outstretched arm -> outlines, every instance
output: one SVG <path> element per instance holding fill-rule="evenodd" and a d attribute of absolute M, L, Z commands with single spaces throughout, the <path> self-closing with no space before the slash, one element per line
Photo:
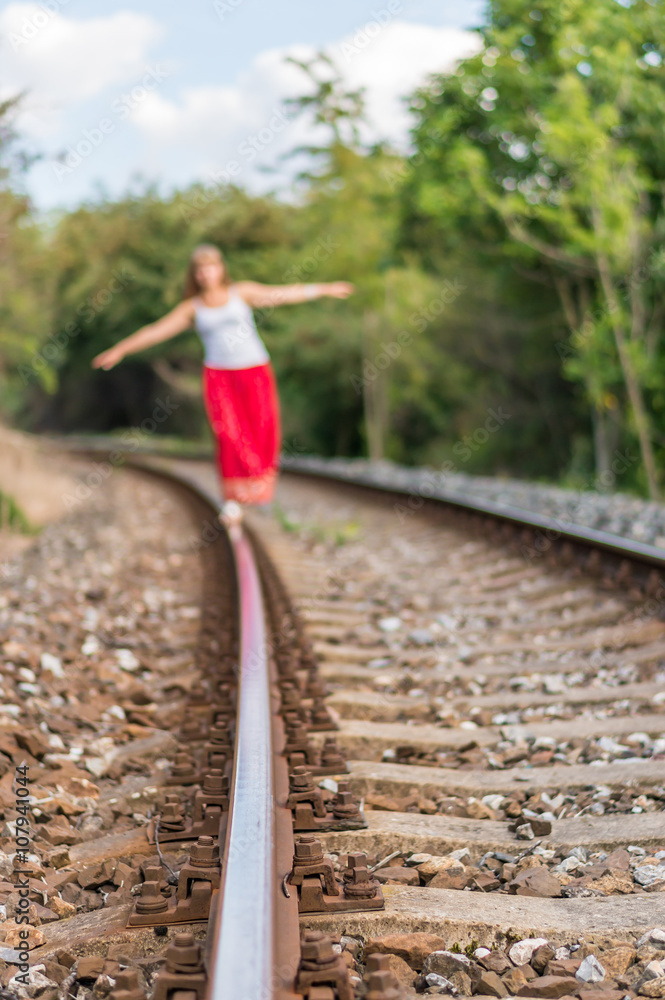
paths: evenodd
<path fill-rule="evenodd" d="M 337 282 L 310 284 L 268 285 L 250 281 L 241 281 L 234 284 L 234 288 L 243 299 L 252 307 L 263 308 L 288 304 L 295 304 L 326 296 L 338 298 L 346 298 L 354 292 L 354 286 L 348 282 Z"/>
<path fill-rule="evenodd" d="M 126 356 L 141 351 L 172 338 L 190 327 L 194 319 L 194 308 L 192 300 L 185 300 L 163 317 L 155 322 L 147 325 L 120 341 L 111 348 L 97 355 L 92 362 L 92 367 L 108 370 L 113 367 Z"/>

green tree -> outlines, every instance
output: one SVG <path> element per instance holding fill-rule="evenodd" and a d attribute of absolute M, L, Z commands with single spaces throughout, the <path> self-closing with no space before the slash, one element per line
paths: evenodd
<path fill-rule="evenodd" d="M 31 161 L 17 146 L 17 137 L 14 127 L 15 115 L 20 105 L 20 96 L 0 102 L 0 393 L 2 400 L 2 414 L 6 418 L 16 413 L 24 403 L 25 388 L 33 375 L 45 385 L 50 385 L 46 364 L 37 372 L 31 367 L 34 353 L 49 331 L 51 303 L 51 285 L 48 254 L 44 234 L 32 220 L 30 200 L 20 191 L 20 177 Z"/>
<path fill-rule="evenodd" d="M 607 415 L 619 393 L 626 402 L 630 425 L 638 440 L 647 489 L 652 498 L 659 493 L 653 441 L 653 418 L 662 418 L 662 376 L 652 363 L 662 351 L 660 340 L 662 261 L 656 250 L 663 227 L 662 192 L 665 175 L 665 142 L 661 136 L 665 97 L 662 57 L 665 40 L 663 5 L 657 0 L 636 0 L 623 4 L 601 0 L 536 0 L 527 7 L 517 0 L 492 0 L 480 54 L 462 64 L 451 77 L 438 77 L 418 94 L 413 107 L 418 119 L 414 135 L 421 158 L 407 182 L 412 224 L 429 219 L 452 231 L 454 242 L 464 232 L 497 248 L 520 269 L 555 290 L 572 339 L 567 342 L 576 358 L 565 357 L 567 374 L 583 380 L 594 413 L 597 472 L 609 466 Z"/>

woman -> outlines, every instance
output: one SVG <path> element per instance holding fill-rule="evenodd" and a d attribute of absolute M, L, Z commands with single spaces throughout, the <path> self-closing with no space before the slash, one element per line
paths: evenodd
<path fill-rule="evenodd" d="M 251 281 L 231 282 L 223 256 L 217 247 L 205 244 L 196 248 L 190 258 L 183 299 L 171 312 L 120 341 L 93 359 L 93 367 L 109 370 L 126 356 L 161 343 L 194 326 L 204 345 L 203 387 L 206 410 L 217 444 L 218 465 L 225 501 L 223 509 L 224 520 L 237 520 L 241 513 L 240 504 L 264 504 L 272 501 L 276 480 L 281 437 L 278 399 L 274 375 L 268 354 L 255 326 L 252 309 L 302 302 L 323 296 L 346 299 L 354 290 L 350 283 L 266 285 Z"/>

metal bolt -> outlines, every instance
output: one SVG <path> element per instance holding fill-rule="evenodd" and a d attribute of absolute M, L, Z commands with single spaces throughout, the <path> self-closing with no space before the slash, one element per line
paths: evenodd
<path fill-rule="evenodd" d="M 399 986 L 395 977 L 389 969 L 383 969 L 371 973 L 367 981 L 367 992 L 365 995 L 365 1000 L 402 1000 L 403 993 Z"/>
<path fill-rule="evenodd" d="M 155 881 L 145 881 L 141 887 L 141 895 L 137 898 L 135 906 L 136 912 L 140 914 L 146 914 L 164 912 L 168 907 L 168 902 L 164 897 L 160 889 L 159 882 Z"/>
<path fill-rule="evenodd" d="M 390 971 L 390 958 L 388 954 L 371 953 L 367 958 L 365 969 L 366 976 L 374 972 L 383 971 Z"/>
<path fill-rule="evenodd" d="M 333 800 L 332 807 L 333 815 L 337 818 L 347 818 L 358 815 L 360 811 L 358 802 L 350 791 L 339 791 Z"/>
<path fill-rule="evenodd" d="M 311 864 L 323 859 L 322 844 L 312 835 L 305 835 L 301 836 L 295 844 L 295 851 L 294 864 Z"/>
<path fill-rule="evenodd" d="M 346 767 L 345 759 L 336 741 L 332 736 L 324 740 L 321 756 L 321 764 L 326 767 L 335 766 Z"/>
<path fill-rule="evenodd" d="M 313 790 L 315 788 L 311 773 L 306 767 L 302 765 L 295 766 L 290 776 L 290 784 L 293 791 L 303 792 Z"/>
<path fill-rule="evenodd" d="M 201 729 L 197 720 L 187 720 L 181 725 L 180 734 L 180 739 L 187 741 L 193 741 L 199 739 L 201 735 Z"/>
<path fill-rule="evenodd" d="M 205 686 L 199 682 L 195 682 L 190 689 L 189 700 L 189 705 L 194 705 L 207 704 L 209 697 L 209 693 Z"/>
<path fill-rule="evenodd" d="M 172 973 L 185 972 L 189 974 L 203 970 L 202 951 L 200 943 L 196 941 L 192 933 L 178 933 L 165 952 L 167 970 Z"/>
<path fill-rule="evenodd" d="M 223 794 L 228 790 L 229 784 L 228 777 L 223 773 L 221 769 L 212 769 L 204 776 L 202 788 L 205 793 L 214 794 Z"/>
<path fill-rule="evenodd" d="M 315 931 L 313 932 L 308 932 L 301 944 L 301 953 L 303 962 L 310 967 L 312 963 L 318 966 L 327 964 L 336 960 L 336 955 L 332 948 L 333 943 L 330 937 L 322 932 Z"/>
<path fill-rule="evenodd" d="M 188 754 L 180 752 L 176 754 L 174 763 L 171 768 L 171 775 L 174 777 L 190 777 L 196 773 L 194 761 Z"/>
<path fill-rule="evenodd" d="M 226 726 L 222 725 L 211 725 L 208 735 L 208 738 L 210 742 L 228 745 L 230 741 L 230 737 Z"/>
<path fill-rule="evenodd" d="M 207 836 L 199 836 L 197 842 L 192 846 L 190 856 L 190 864 L 195 867 L 209 868 L 218 866 L 220 859 L 219 847 L 215 842 L 213 837 Z"/>
<path fill-rule="evenodd" d="M 145 994 L 139 984 L 137 971 L 133 969 L 123 969 L 118 972 L 115 977 L 115 986 L 110 995 L 111 1000 L 144 1000 Z"/>

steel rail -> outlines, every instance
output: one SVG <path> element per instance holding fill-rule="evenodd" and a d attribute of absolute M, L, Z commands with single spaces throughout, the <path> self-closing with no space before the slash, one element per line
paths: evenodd
<path fill-rule="evenodd" d="M 528 509 L 474 497 L 440 487 L 432 489 L 425 470 L 422 484 L 405 482 L 389 484 L 381 479 L 379 471 L 370 469 L 347 470 L 335 469 L 330 460 L 321 460 L 315 457 L 283 456 L 280 461 L 280 468 L 284 472 L 329 482 L 361 487 L 388 496 L 415 498 L 438 505 L 451 507 L 462 513 L 482 515 L 539 533 L 548 541 L 562 541 L 597 549 L 646 566 L 665 569 L 665 551 L 656 546 L 599 529 L 588 528 L 576 522 L 553 516 L 542 515 Z M 110 450 L 98 440 L 86 445 L 85 438 L 69 443 L 54 438 L 54 443 L 68 450 L 97 453 Z M 168 458 L 180 458 L 186 462 L 192 457 L 174 451 Z"/>
<path fill-rule="evenodd" d="M 274 784 L 270 682 L 266 644 L 263 603 L 258 573 L 249 541 L 241 527 L 236 525 L 228 529 L 236 565 L 240 610 L 240 660 L 239 665 L 236 746 L 220 908 L 215 926 L 208 994 L 209 1000 L 264 1000 L 272 995 L 275 861 Z"/>
<path fill-rule="evenodd" d="M 207 1000 L 266 1000 L 293 995 L 288 987 L 298 967 L 287 964 L 282 953 L 281 975 L 275 972 L 275 945 L 293 947 L 293 928 L 288 926 L 283 905 L 276 905 L 277 857 L 285 846 L 278 850 L 277 836 L 284 825 L 277 811 L 274 765 L 274 738 L 271 699 L 271 679 L 266 640 L 265 615 L 260 578 L 251 544 L 240 524 L 224 529 L 229 539 L 235 565 L 240 621 L 240 653 L 237 677 L 236 740 L 227 831 L 217 913 L 211 913 L 206 951 L 209 959 Z M 168 460 L 129 459 L 127 466 L 159 475 L 185 486 L 220 514 L 220 501 L 193 476 L 169 466 Z M 297 910 L 294 910 L 297 942 Z M 290 812 L 287 826 L 291 830 Z"/>
<path fill-rule="evenodd" d="M 260 578 L 250 541 L 239 524 L 226 529 L 233 555 L 237 585 L 240 626 L 240 653 L 237 678 L 236 739 L 229 811 L 218 910 L 212 915 L 207 950 L 209 962 L 207 1000 L 268 1000 L 277 992 L 274 973 L 276 860 L 275 853 L 275 780 L 273 764 L 274 753 L 271 702 L 271 682 L 267 652 L 264 609 Z M 159 473 L 187 485 L 219 513 L 221 509 L 216 497 L 203 488 L 196 478 L 168 467 L 167 462 L 147 462 L 132 460 L 131 465 Z"/>
<path fill-rule="evenodd" d="M 665 565 L 665 551 L 655 546 L 552 516 L 542 515 L 530 510 L 479 498 L 470 497 L 452 490 L 442 488 L 428 489 L 428 484 L 390 484 L 382 481 L 372 470 L 344 471 L 327 466 L 324 460 L 287 456 L 282 459 L 281 468 L 288 473 L 351 486 L 357 486 L 387 495 L 408 498 L 415 497 L 434 504 L 446 505 L 466 513 L 483 515 L 539 532 L 549 541 L 569 541 L 605 551 L 624 558 L 663 569 Z"/>

